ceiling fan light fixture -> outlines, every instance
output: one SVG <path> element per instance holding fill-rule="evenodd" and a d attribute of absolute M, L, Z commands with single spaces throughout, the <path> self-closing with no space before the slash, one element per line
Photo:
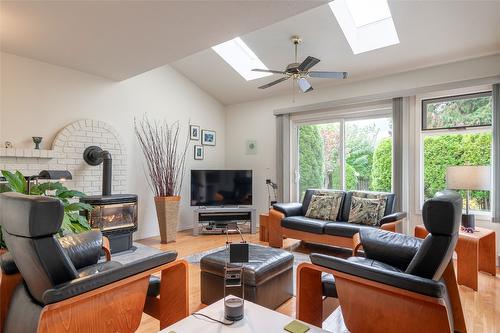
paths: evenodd
<path fill-rule="evenodd" d="M 299 88 L 303 93 L 306 93 L 312 91 L 313 89 L 310 83 L 304 78 L 299 78 L 297 81 Z"/>

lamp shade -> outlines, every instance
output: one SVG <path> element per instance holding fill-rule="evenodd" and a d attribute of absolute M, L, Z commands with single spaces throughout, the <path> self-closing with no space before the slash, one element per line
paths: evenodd
<path fill-rule="evenodd" d="M 489 166 L 453 166 L 447 168 L 446 177 L 447 189 L 463 190 L 490 190 L 491 184 L 491 170 Z"/>

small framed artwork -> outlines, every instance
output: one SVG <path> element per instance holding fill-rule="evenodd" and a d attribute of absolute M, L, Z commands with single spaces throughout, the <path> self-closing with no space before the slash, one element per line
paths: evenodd
<path fill-rule="evenodd" d="M 192 125 L 190 125 L 190 139 L 193 140 L 199 140 L 200 138 L 200 126 Z"/>
<path fill-rule="evenodd" d="M 204 145 L 215 146 L 216 144 L 216 132 L 211 130 L 203 130 L 201 131 L 202 139 L 202 144 Z"/>
<path fill-rule="evenodd" d="M 195 145 L 194 148 L 194 159 L 197 160 L 203 160 L 204 158 L 204 147 L 200 145 Z"/>
<path fill-rule="evenodd" d="M 257 154 L 257 141 L 252 139 L 248 139 L 246 143 L 246 154 L 249 155 L 253 155 Z"/>

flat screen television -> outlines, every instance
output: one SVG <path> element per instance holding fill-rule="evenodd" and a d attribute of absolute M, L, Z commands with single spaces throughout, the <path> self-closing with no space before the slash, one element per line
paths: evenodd
<path fill-rule="evenodd" d="M 191 170 L 191 206 L 225 206 L 252 205 L 252 170 Z"/>

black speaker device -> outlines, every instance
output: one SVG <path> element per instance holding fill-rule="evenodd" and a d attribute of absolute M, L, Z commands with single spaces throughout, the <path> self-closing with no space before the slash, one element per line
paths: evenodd
<path fill-rule="evenodd" d="M 248 262 L 249 260 L 249 244 L 244 241 L 240 243 L 229 243 L 229 263 L 226 263 L 225 269 L 224 288 L 224 315 L 225 319 L 233 322 L 243 319 L 244 315 L 244 268 L 243 263 Z M 242 288 L 242 298 L 230 295 L 226 297 L 226 288 Z M 241 264 L 235 267 L 235 264 Z"/>

